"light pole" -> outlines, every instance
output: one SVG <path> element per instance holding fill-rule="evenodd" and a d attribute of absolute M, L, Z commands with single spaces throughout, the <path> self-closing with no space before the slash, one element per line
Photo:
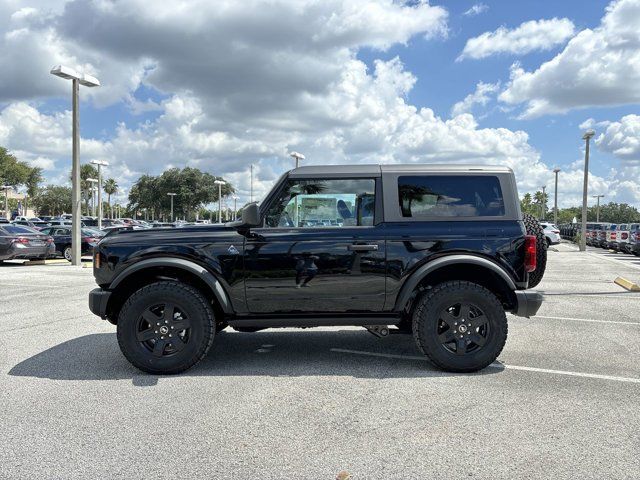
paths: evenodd
<path fill-rule="evenodd" d="M 176 196 L 176 193 L 171 192 L 166 194 L 169 196 L 170 196 L 171 202 L 171 222 L 175 221 L 174 220 L 174 212 L 173 208 L 174 196 Z"/>
<path fill-rule="evenodd" d="M 586 251 L 586 233 L 587 211 L 588 182 L 589 149 L 589 139 L 595 135 L 595 130 L 588 130 L 582 137 L 585 141 L 585 164 L 584 171 L 583 194 L 582 216 L 581 235 L 579 247 L 580 251 Z"/>
<path fill-rule="evenodd" d="M 541 213 L 540 217 L 541 221 L 543 221 L 545 216 L 546 208 L 546 196 L 545 192 L 546 188 L 546 185 L 542 185 L 544 186 L 541 186 L 542 191 L 541 208 Z"/>
<path fill-rule="evenodd" d="M 222 209 L 222 199 L 221 195 L 222 185 L 226 184 L 227 183 L 221 180 L 216 180 L 215 179 L 214 184 L 218 185 L 219 194 L 218 205 L 218 223 L 222 223 L 221 217 Z"/>
<path fill-rule="evenodd" d="M 9 185 L 3 185 L 3 187 L 5 195 L 4 208 L 5 218 L 10 221 L 10 216 L 8 210 L 8 191 L 13 187 Z"/>
<path fill-rule="evenodd" d="M 294 200 L 294 224 L 297 229 L 299 223 L 298 200 L 297 194 Z M 305 159 L 305 156 L 302 154 L 294 151 L 290 153 L 290 156 L 295 159 L 295 168 L 297 169 L 299 166 L 299 161 Z"/>
<path fill-rule="evenodd" d="M 234 220 L 237 220 L 237 201 L 239 197 L 238 196 L 234 194 L 232 197 L 232 198 L 234 201 Z"/>
<path fill-rule="evenodd" d="M 554 225 L 556 225 L 557 227 L 558 219 L 557 221 L 558 213 L 558 175 L 561 170 L 560 168 L 555 168 L 553 171 L 555 175 L 555 182 L 554 203 Z"/>
<path fill-rule="evenodd" d="M 102 229 L 102 198 L 101 194 L 102 190 L 102 183 L 101 166 L 109 166 L 109 163 L 103 160 L 92 160 L 91 164 L 97 165 L 98 171 L 98 192 L 97 196 L 98 204 L 98 229 Z"/>
<path fill-rule="evenodd" d="M 250 202 L 253 202 L 253 172 L 254 166 L 252 163 L 250 166 Z"/>
<path fill-rule="evenodd" d="M 597 198 L 597 203 L 596 218 L 596 222 L 599 223 L 600 202 L 600 198 L 601 198 L 605 197 L 604 193 L 599 195 L 594 195 L 591 197 Z"/>
<path fill-rule="evenodd" d="M 89 191 L 91 195 L 92 206 L 91 207 L 91 215 L 95 217 L 95 198 L 94 194 L 95 188 L 95 184 L 98 183 L 98 180 L 93 178 L 87 178 L 86 181 L 90 183 Z M 89 208 L 88 204 L 86 208 Z"/>
<path fill-rule="evenodd" d="M 72 257 L 72 265 L 80 266 L 81 262 L 81 220 L 80 209 L 81 205 L 80 184 L 80 166 L 79 149 L 80 145 L 79 128 L 79 85 L 90 87 L 95 87 L 100 86 L 99 80 L 93 76 L 85 74 L 81 75 L 73 69 L 62 65 L 57 65 L 49 72 L 54 75 L 65 79 L 72 80 L 72 237 L 71 241 Z"/>

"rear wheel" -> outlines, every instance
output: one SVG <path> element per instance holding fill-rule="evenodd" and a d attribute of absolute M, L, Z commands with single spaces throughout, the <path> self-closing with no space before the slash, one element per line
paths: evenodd
<path fill-rule="evenodd" d="M 63 250 L 63 255 L 66 260 L 70 262 L 72 262 L 72 249 L 70 245 L 66 246 L 65 246 Z"/>
<path fill-rule="evenodd" d="M 418 299 L 413 317 L 413 335 L 418 346 L 427 357 L 437 366 L 445 370 L 455 372 L 472 372 L 485 368 L 496 359 L 504 347 L 507 336 L 507 319 L 502 305 L 494 294 L 480 285 L 464 281 L 453 281 L 440 284 L 427 291 Z"/>
<path fill-rule="evenodd" d="M 206 298 L 196 289 L 186 284 L 173 281 L 162 281 L 145 286 L 136 292 L 126 301 L 119 314 L 117 328 L 118 343 L 123 354 L 136 367 L 147 372 L 157 374 L 175 374 L 188 369 L 200 361 L 210 349 L 216 330 L 216 324 L 213 311 Z"/>
<path fill-rule="evenodd" d="M 533 272 L 529 273 L 529 280 L 528 287 L 532 288 L 538 285 L 542 280 L 546 268 L 547 258 L 547 250 L 548 246 L 544 230 L 536 218 L 529 214 L 524 213 L 523 216 L 523 221 L 525 225 L 527 235 L 532 235 L 536 236 L 536 268 Z"/>

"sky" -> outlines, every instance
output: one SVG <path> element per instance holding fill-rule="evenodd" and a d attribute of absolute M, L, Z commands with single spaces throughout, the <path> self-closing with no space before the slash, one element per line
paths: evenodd
<path fill-rule="evenodd" d="M 129 187 L 142 174 L 158 174 L 168 167 L 193 166 L 229 180 L 236 187 L 241 203 L 249 200 L 249 167 L 254 164 L 254 199 L 260 199 L 282 173 L 294 165 L 288 153 L 295 150 L 307 156 L 303 164 L 388 163 L 473 163 L 506 165 L 514 169 L 520 194 L 554 186 L 553 168 L 560 168 L 558 202 L 561 207 L 581 204 L 584 158 L 583 131 L 595 129 L 590 166 L 589 195 L 605 194 L 605 201 L 640 203 L 640 0 L 405 1 L 381 0 L 187 0 L 168 2 L 92 0 L 0 0 L 0 144 L 28 163 L 43 168 L 47 183 L 67 184 L 71 152 L 70 82 L 48 74 L 53 65 L 63 64 L 100 78 L 100 88 L 81 88 L 81 161 L 105 160 L 110 163 L 105 175 L 115 178 L 121 188 L 117 199 L 125 203 Z"/>

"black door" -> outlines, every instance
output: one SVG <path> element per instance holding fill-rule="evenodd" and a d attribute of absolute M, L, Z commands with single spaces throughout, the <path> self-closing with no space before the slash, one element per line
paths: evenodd
<path fill-rule="evenodd" d="M 245 245 L 244 259 L 247 305 L 251 313 L 268 313 L 314 312 L 335 313 L 377 311 L 383 309 L 385 292 L 385 251 L 384 226 L 375 220 L 375 179 L 318 179 L 290 180 L 268 208 L 264 228 L 253 229 Z"/>

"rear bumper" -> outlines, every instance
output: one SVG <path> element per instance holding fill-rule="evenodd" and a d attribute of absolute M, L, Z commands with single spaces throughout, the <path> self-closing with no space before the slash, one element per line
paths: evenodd
<path fill-rule="evenodd" d="M 107 318 L 107 308 L 108 302 L 112 292 L 105 290 L 101 288 L 97 288 L 92 290 L 89 294 L 89 307 L 92 313 L 99 316 L 104 319 Z"/>
<path fill-rule="evenodd" d="M 517 316 L 528 318 L 535 315 L 541 306 L 543 299 L 543 295 L 537 291 L 529 290 L 519 290 L 515 291 L 517 303 L 515 311 L 511 313 Z"/>

